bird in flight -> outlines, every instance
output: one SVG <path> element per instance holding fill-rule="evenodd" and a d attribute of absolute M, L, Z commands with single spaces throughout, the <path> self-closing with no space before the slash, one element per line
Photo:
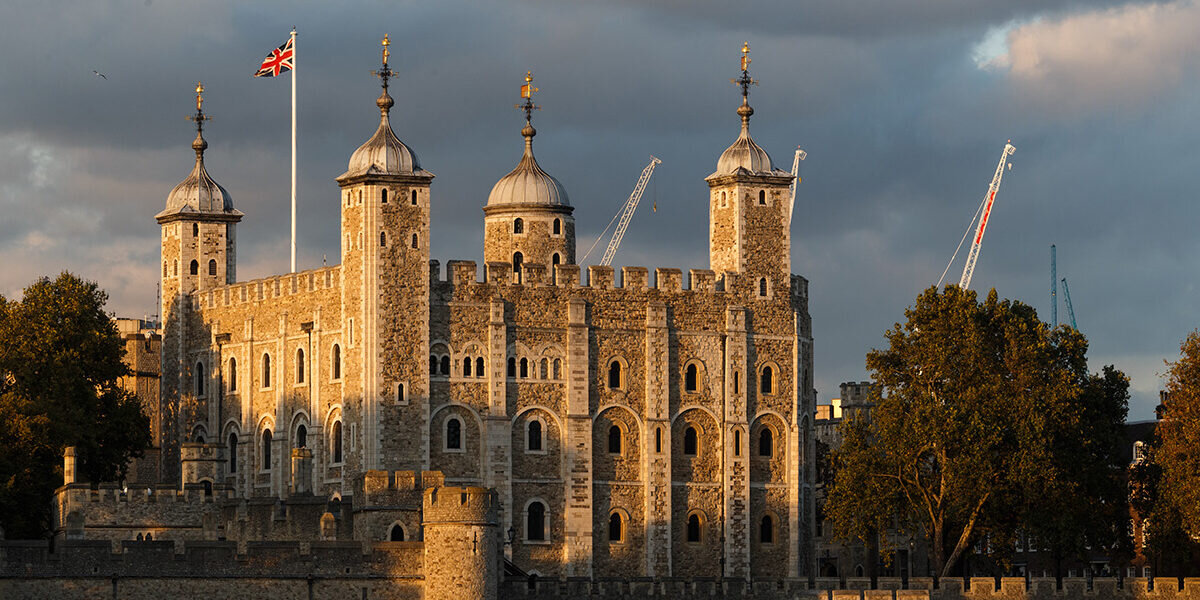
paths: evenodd
<path fill-rule="evenodd" d="M 93 72 L 95 75 L 107 80 L 107 78 L 104 74 L 99 72 L 95 70 L 93 70 Z"/>

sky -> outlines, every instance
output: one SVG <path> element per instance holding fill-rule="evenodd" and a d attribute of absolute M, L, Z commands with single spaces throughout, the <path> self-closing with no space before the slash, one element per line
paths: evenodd
<path fill-rule="evenodd" d="M 17 0 L 0 4 L 0 294 L 12 298 L 38 277 L 68 270 L 101 284 L 116 315 L 138 317 L 155 314 L 159 228 L 154 219 L 171 189 L 191 171 L 195 83 L 204 82 L 208 170 L 246 215 L 238 231 L 238 276 L 242 281 L 288 271 L 289 77 L 251 78 L 264 56 L 297 28 L 299 267 L 313 268 L 338 257 L 338 176 L 377 124 L 379 40 L 390 34 L 394 129 L 433 174 L 432 257 L 482 260 L 482 207 L 492 186 L 521 158 L 523 117 L 513 108 L 526 69 L 539 87 L 535 150 L 541 165 L 565 185 L 575 208 L 580 258 L 625 201 L 651 154 L 661 158 L 644 201 L 621 246 L 613 265 L 707 269 L 707 175 L 738 132 L 740 93 L 731 83 L 743 41 L 751 46 L 753 137 L 786 170 L 798 145 L 806 150 L 792 228 L 792 271 L 809 279 L 818 398 L 828 403 L 842 382 L 869 379 L 863 360 L 921 291 L 937 282 L 979 205 L 1007 139 L 1017 148 L 995 204 L 970 287 L 1027 303 L 1050 320 L 1049 246 L 1056 243 L 1059 276 L 1068 278 L 1079 329 L 1090 339 L 1089 363 L 1093 371 L 1112 363 L 1131 377 L 1130 420 L 1151 419 L 1167 361 L 1178 357 L 1180 341 L 1198 325 L 1193 306 L 1200 263 L 1195 175 L 1200 152 L 1200 6 L 1194 1 L 944 0 L 712 0 L 540 1 L 170 2 L 163 0 L 64 2 Z M 968 248 L 964 246 L 945 278 L 956 283 Z M 1059 321 L 1069 321 L 1059 285 Z"/>

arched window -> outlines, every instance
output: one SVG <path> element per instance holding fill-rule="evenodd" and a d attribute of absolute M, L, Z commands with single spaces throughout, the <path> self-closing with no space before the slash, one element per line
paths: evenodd
<path fill-rule="evenodd" d="M 214 259 L 210 259 L 208 263 L 208 274 L 211 276 L 217 276 L 217 263 Z"/>
<path fill-rule="evenodd" d="M 519 371 L 520 378 L 527 378 L 529 375 L 529 363 L 527 358 L 521 358 L 520 361 L 520 373 Z"/>
<path fill-rule="evenodd" d="M 295 445 L 296 448 L 305 448 L 307 444 L 307 429 L 304 424 L 300 424 L 297 428 L 296 432 Z"/>
<path fill-rule="evenodd" d="M 608 535 L 609 542 L 620 542 L 624 541 L 624 525 L 622 515 L 618 512 L 614 511 L 610 516 L 609 520 Z"/>
<path fill-rule="evenodd" d="M 521 252 L 514 252 L 512 261 L 513 269 L 513 273 L 517 276 L 517 280 L 519 283 L 522 269 L 523 261 L 523 256 Z"/>
<path fill-rule="evenodd" d="M 232 357 L 229 360 L 228 372 L 229 390 L 231 392 L 237 392 L 237 363 L 236 358 Z"/>
<path fill-rule="evenodd" d="M 147 533 L 145 536 L 145 541 L 153 541 L 153 537 L 151 533 Z"/>
<path fill-rule="evenodd" d="M 759 284 L 759 288 L 758 292 L 760 297 L 766 297 L 768 293 L 768 282 L 766 278 L 760 278 Z"/>
<path fill-rule="evenodd" d="M 536 501 L 530 504 L 527 509 L 526 528 L 526 539 L 532 541 L 546 541 L 545 522 L 545 505 L 540 502 Z"/>
<path fill-rule="evenodd" d="M 527 424 L 526 449 L 529 451 L 540 451 L 543 449 L 542 438 L 542 423 L 536 420 L 532 420 Z"/>
<path fill-rule="evenodd" d="M 484 361 L 483 357 L 476 357 L 475 362 L 475 369 L 476 377 L 483 377 L 485 374 Z"/>
<path fill-rule="evenodd" d="M 772 544 L 774 541 L 774 526 L 772 517 L 769 515 L 764 515 L 760 523 L 759 532 L 759 541 L 763 544 Z"/>
<path fill-rule="evenodd" d="M 439 362 L 440 368 L 440 374 L 443 376 L 449 376 L 451 368 L 450 357 L 447 355 L 442 355 Z"/>
<path fill-rule="evenodd" d="M 138 533 L 136 537 L 136 541 L 143 541 L 143 535 L 142 533 Z"/>
<path fill-rule="evenodd" d="M 341 378 L 341 360 L 340 345 L 334 343 L 332 350 L 332 379 L 336 380 Z"/>
<path fill-rule="evenodd" d="M 403 528 L 400 524 L 395 524 L 390 528 L 389 535 L 389 541 L 394 542 L 401 542 L 405 541 L 405 536 Z"/>
<path fill-rule="evenodd" d="M 204 396 L 204 382 L 205 378 L 204 370 L 204 366 L 202 362 L 197 362 L 195 368 L 195 396 Z"/>
<path fill-rule="evenodd" d="M 229 454 L 228 465 L 228 469 L 229 473 L 235 473 L 237 470 L 238 458 L 237 454 L 238 450 L 238 436 L 234 433 L 230 433 L 228 439 Z"/>
<path fill-rule="evenodd" d="M 765 192 L 764 190 L 760 190 L 758 194 L 758 200 L 760 205 L 765 205 L 766 203 L 766 197 Z"/>
<path fill-rule="evenodd" d="M 430 355 L 429 362 L 429 367 L 430 375 L 435 377 L 438 373 L 438 357 L 435 355 Z"/>
<path fill-rule="evenodd" d="M 419 241 L 418 236 L 415 232 L 411 237 L 411 248 L 415 249 L 419 248 Z"/>
<path fill-rule="evenodd" d="M 620 427 L 616 425 L 612 425 L 609 429 L 608 434 L 608 453 L 619 454 L 622 452 L 622 432 Z"/>
<path fill-rule="evenodd" d="M 562 233 L 561 228 L 561 219 L 555 218 L 552 224 L 552 231 L 554 235 L 559 235 Z"/>
<path fill-rule="evenodd" d="M 549 370 L 549 363 L 547 358 L 542 358 L 540 362 L 539 377 L 541 379 L 547 379 Z"/>
<path fill-rule="evenodd" d="M 720 204 L 721 208 L 726 208 L 727 206 L 727 196 L 725 191 L 721 192 L 720 200 Z"/>
<path fill-rule="evenodd" d="M 261 435 L 261 449 L 260 454 L 262 458 L 262 470 L 270 470 L 272 462 L 271 458 L 272 444 L 273 435 L 271 429 L 264 429 Z"/>
<path fill-rule="evenodd" d="M 399 403 L 406 403 L 405 386 L 403 383 L 398 383 L 397 388 L 396 401 Z"/>
<path fill-rule="evenodd" d="M 381 192 L 381 203 L 387 203 L 388 201 L 388 190 L 386 189 L 382 189 Z"/>
<path fill-rule="evenodd" d="M 445 448 L 449 450 L 462 450 L 462 421 L 456 417 L 451 417 L 446 422 Z"/>
<path fill-rule="evenodd" d="M 411 191 L 411 205 L 415 206 L 416 204 L 417 206 L 417 189 L 416 191 L 415 189 Z"/>
<path fill-rule="evenodd" d="M 612 389 L 618 389 L 622 387 L 623 378 L 622 377 L 622 366 L 619 360 L 612 360 L 609 365 L 608 374 L 608 387 Z"/>
<path fill-rule="evenodd" d="M 561 379 L 561 359 L 556 358 L 553 362 L 553 378 L 556 380 Z"/>
<path fill-rule="evenodd" d="M 734 456 L 740 456 L 741 438 L 741 430 L 734 430 Z"/>
<path fill-rule="evenodd" d="M 190 264 L 190 275 L 198 275 L 199 264 L 196 260 L 192 260 Z"/>
<path fill-rule="evenodd" d="M 695 363 L 687 365 L 685 372 L 685 390 L 689 392 L 696 392 L 698 388 L 698 367 Z"/>
<path fill-rule="evenodd" d="M 766 427 L 763 427 L 760 433 L 758 452 L 760 456 L 769 457 L 773 455 L 773 434 L 772 430 Z"/>
<path fill-rule="evenodd" d="M 470 357 L 464 357 L 462 365 L 462 374 L 464 377 L 468 377 L 472 376 L 472 361 Z"/>
<path fill-rule="evenodd" d="M 193 237 L 197 237 L 199 234 L 199 228 L 198 224 L 194 223 L 193 224 L 192 233 Z"/>
<path fill-rule="evenodd" d="M 513 234 L 524 234 L 523 219 L 519 218 L 514 219 L 513 226 Z"/>
<path fill-rule="evenodd" d="M 683 451 L 685 455 L 694 456 L 698 454 L 698 433 L 695 427 L 689 426 L 684 430 Z"/>
<path fill-rule="evenodd" d="M 694 513 L 688 516 L 686 528 L 686 542 L 698 543 L 702 541 L 701 521 L 698 514 Z"/>
<path fill-rule="evenodd" d="M 554 266 L 559 265 L 561 261 L 560 256 L 557 252 L 552 255 L 552 266 Z"/>
<path fill-rule="evenodd" d="M 655 431 L 655 453 L 662 453 L 662 428 L 658 427 Z"/>
<path fill-rule="evenodd" d="M 385 231 L 381 231 L 379 237 L 379 245 L 382 247 L 386 247 L 386 233 Z"/>
<path fill-rule="evenodd" d="M 267 388 L 271 387 L 271 364 L 270 355 L 264 353 L 262 360 L 262 387 Z"/>
<path fill-rule="evenodd" d="M 296 371 L 297 383 L 304 383 L 305 379 L 305 360 L 303 348 L 297 348 L 296 365 Z"/>
<path fill-rule="evenodd" d="M 331 451 L 331 462 L 336 464 L 343 462 L 343 436 L 342 421 L 334 421 L 331 430 L 331 441 L 330 445 Z"/>
<path fill-rule="evenodd" d="M 507 364 L 507 377 L 511 378 L 515 378 L 517 375 L 516 357 L 509 357 Z"/>
<path fill-rule="evenodd" d="M 760 379 L 760 392 L 764 394 L 769 394 L 773 393 L 773 368 L 768 365 L 763 368 Z"/>

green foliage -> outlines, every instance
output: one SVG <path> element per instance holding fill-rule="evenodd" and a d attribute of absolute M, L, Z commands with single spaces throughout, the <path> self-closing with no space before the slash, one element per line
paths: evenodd
<path fill-rule="evenodd" d="M 119 379 L 129 372 L 122 360 L 124 349 L 114 323 L 103 309 L 108 296 L 95 285 L 65 272 L 56 279 L 42 278 L 26 289 L 20 302 L 0 298 L 0 505 L 0 519 L 7 536 L 30 538 L 45 535 L 49 525 L 49 504 L 52 493 L 62 482 L 62 451 L 67 446 L 77 446 L 81 478 L 92 481 L 122 479 L 129 459 L 139 456 L 149 444 L 149 421 L 142 413 L 137 398 L 119 388 Z"/>
<path fill-rule="evenodd" d="M 1067 552 L 1100 535 L 1080 527 L 1078 522 L 1101 505 L 1118 513 L 1123 505 L 1116 455 L 1125 414 L 1127 380 L 1111 367 L 1100 376 L 1087 375 L 1085 338 L 1067 327 L 1052 331 L 1037 319 L 1034 309 L 1018 302 L 1000 301 L 993 290 L 981 304 L 974 293 L 950 286 L 942 292 L 930 287 L 905 314 L 908 320 L 885 333 L 889 348 L 868 353 L 866 362 L 876 382 L 874 408 L 868 419 L 849 419 L 842 425 L 843 443 L 834 456 L 835 476 L 828 507 L 838 537 L 871 543 L 889 528 L 928 537 L 935 571 L 945 577 L 974 542 L 987 536 L 998 560 L 1011 553 L 1012 540 L 1020 527 L 1042 535 L 1061 528 L 1054 541 Z M 1114 531 L 1114 521 L 1105 521 L 1096 528 Z"/>

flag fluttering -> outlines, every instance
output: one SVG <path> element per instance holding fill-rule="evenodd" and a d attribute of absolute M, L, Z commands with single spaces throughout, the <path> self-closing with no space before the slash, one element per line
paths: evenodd
<path fill-rule="evenodd" d="M 259 69 L 254 75 L 256 77 L 270 77 L 277 76 L 286 71 L 291 71 L 294 67 L 294 53 L 293 48 L 294 38 L 290 38 L 287 42 L 272 51 L 264 60 Z"/>

